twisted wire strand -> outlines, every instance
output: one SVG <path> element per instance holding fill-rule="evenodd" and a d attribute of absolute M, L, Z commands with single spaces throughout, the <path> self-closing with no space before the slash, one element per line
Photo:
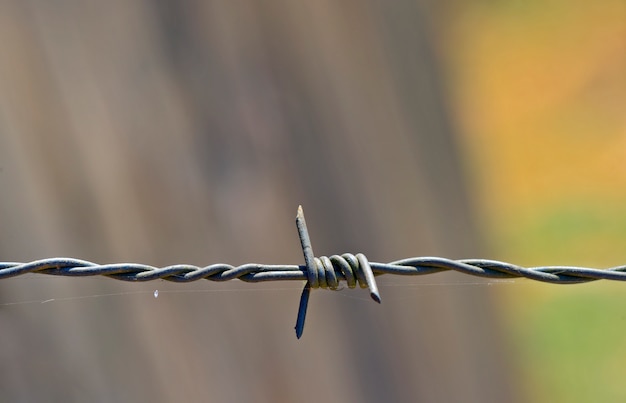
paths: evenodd
<path fill-rule="evenodd" d="M 12 262 L 0 262 L 0 280 L 31 273 L 73 277 L 102 276 L 129 282 L 140 282 L 160 279 L 173 282 L 186 283 L 204 279 L 212 281 L 227 281 L 237 279 L 247 282 L 282 281 L 286 280 L 309 281 L 306 265 L 275 265 L 251 263 L 238 266 L 226 264 L 215 264 L 203 267 L 185 264 L 180 264 L 162 267 L 132 263 L 100 264 L 73 258 L 49 258 L 26 263 Z M 626 265 L 603 269 L 569 266 L 561 266 L 523 267 L 500 261 L 481 259 L 468 259 L 454 260 L 438 257 L 414 257 L 386 263 L 368 262 L 375 276 L 390 274 L 408 276 L 425 275 L 448 271 L 455 271 L 469 275 L 493 279 L 525 278 L 538 281 L 556 284 L 572 284 L 603 280 L 626 281 Z M 343 281 L 350 288 L 355 288 L 357 284 L 362 288 L 367 288 L 364 274 L 355 255 L 346 253 L 341 255 L 315 257 L 316 275 L 317 283 L 312 283 L 311 288 L 324 288 L 336 290 Z"/>
<path fill-rule="evenodd" d="M 179 264 L 162 267 L 134 263 L 100 264 L 73 258 L 49 258 L 26 263 L 14 262 L 0 262 L 0 280 L 30 273 L 74 277 L 103 276 L 122 281 L 137 282 L 160 280 L 183 283 L 201 280 L 226 281 L 237 279 L 248 282 L 295 280 L 306 281 L 300 300 L 296 325 L 296 334 L 299 339 L 303 332 L 309 298 L 311 289 L 320 288 L 336 290 L 343 281 L 350 288 L 368 288 L 373 301 L 382 302 L 374 277 L 386 274 L 409 276 L 432 274 L 445 271 L 455 271 L 469 275 L 493 279 L 525 278 L 555 284 L 568 284 L 583 283 L 600 280 L 626 281 L 626 265 L 603 269 L 568 266 L 523 267 L 500 261 L 481 259 L 470 259 L 454 260 L 438 257 L 414 257 L 386 263 L 371 262 L 362 254 L 349 254 L 315 257 L 312 248 L 301 205 L 295 218 L 305 261 L 305 265 L 272 265 L 252 263 L 236 266 L 221 263 L 202 267 L 185 264 Z"/>

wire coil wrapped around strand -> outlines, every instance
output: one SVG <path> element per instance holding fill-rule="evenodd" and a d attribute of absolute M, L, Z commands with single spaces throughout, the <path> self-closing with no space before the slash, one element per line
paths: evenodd
<path fill-rule="evenodd" d="M 525 278 L 555 284 L 573 284 L 601 280 L 626 281 L 626 265 L 603 269 L 568 266 L 550 266 L 527 268 L 500 261 L 481 259 L 454 260 L 437 257 L 414 257 L 386 263 L 369 262 L 363 254 L 349 254 L 315 257 L 312 248 L 302 209 L 299 206 L 296 221 L 305 261 L 305 265 L 269 265 L 252 263 L 236 266 L 221 263 L 202 267 L 184 264 L 161 267 L 132 263 L 107 264 L 103 265 L 75 258 L 49 258 L 26 263 L 14 262 L 0 262 L 0 280 L 31 273 L 74 277 L 103 276 L 123 281 L 134 282 L 161 280 L 183 283 L 201 280 L 226 281 L 237 279 L 248 282 L 294 280 L 307 281 L 301 296 L 296 325 L 296 333 L 298 338 L 302 335 L 308 302 L 311 289 L 320 288 L 336 290 L 343 281 L 350 288 L 360 287 L 369 289 L 371 298 L 378 302 L 382 302 L 374 276 L 385 274 L 406 275 L 424 275 L 447 271 L 455 271 L 469 275 L 493 279 Z"/>

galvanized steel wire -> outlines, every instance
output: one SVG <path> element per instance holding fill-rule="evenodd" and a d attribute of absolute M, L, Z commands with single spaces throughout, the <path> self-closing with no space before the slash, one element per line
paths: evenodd
<path fill-rule="evenodd" d="M 225 264 L 215 264 L 205 267 L 183 264 L 161 267 L 132 263 L 102 264 L 71 258 L 49 258 L 26 263 L 14 262 L 0 262 L 0 280 L 30 273 L 73 277 L 102 276 L 124 281 L 137 282 L 162 279 L 167 281 L 185 283 L 204 279 L 214 281 L 225 281 L 237 279 L 247 282 L 255 282 L 293 280 L 308 280 L 306 265 L 270 265 L 253 263 L 236 266 Z M 493 279 L 525 278 L 555 284 L 572 284 L 603 280 L 626 281 L 626 266 L 619 266 L 606 269 L 602 269 L 568 266 L 523 267 L 500 261 L 481 259 L 468 259 L 454 260 L 438 257 L 413 257 L 386 263 L 368 262 L 375 276 L 390 274 L 409 276 L 425 275 L 446 271 L 455 271 L 474 276 Z M 354 272 L 355 267 L 352 263 L 357 259 L 351 254 L 316 258 L 316 265 L 322 275 L 317 286 L 312 284 L 312 288 L 321 288 L 336 289 L 340 282 L 345 281 L 350 288 L 362 283 Z M 350 266 L 344 275 L 345 262 Z"/>
<path fill-rule="evenodd" d="M 349 254 L 314 257 L 303 213 L 300 206 L 296 220 L 305 260 L 305 265 L 272 265 L 251 263 L 238 266 L 220 263 L 202 267 L 185 264 L 180 264 L 162 267 L 132 263 L 100 264 L 73 258 L 49 258 L 26 263 L 14 262 L 0 262 L 0 280 L 31 273 L 71 277 L 102 276 L 122 281 L 135 282 L 162 280 L 183 283 L 201 280 L 226 281 L 237 279 L 248 282 L 295 280 L 306 282 L 301 298 L 296 329 L 297 337 L 302 335 L 310 289 L 321 288 L 336 290 L 344 281 L 350 289 L 358 285 L 363 288 L 369 288 L 371 297 L 377 302 L 381 302 L 374 276 L 386 274 L 411 276 L 432 274 L 447 271 L 454 271 L 469 275 L 492 279 L 524 278 L 555 284 L 572 284 L 603 280 L 626 281 L 626 265 L 603 269 L 569 266 L 523 267 L 501 261 L 482 259 L 468 259 L 454 260 L 438 257 L 413 257 L 386 263 L 369 262 L 363 254 Z"/>

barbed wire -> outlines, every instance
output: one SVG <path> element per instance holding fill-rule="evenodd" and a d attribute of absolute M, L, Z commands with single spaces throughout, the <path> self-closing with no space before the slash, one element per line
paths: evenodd
<path fill-rule="evenodd" d="M 296 280 L 306 281 L 300 300 L 296 325 L 296 334 L 299 339 L 303 332 L 309 297 L 311 289 L 320 288 L 336 290 L 343 281 L 350 288 L 360 287 L 369 289 L 371 298 L 380 304 L 381 300 L 374 276 L 389 274 L 412 276 L 432 274 L 445 271 L 455 271 L 469 275 L 492 279 L 524 278 L 555 284 L 574 284 L 602 280 L 626 281 L 626 265 L 603 269 L 569 266 L 523 267 L 501 261 L 482 259 L 468 259 L 454 260 L 438 257 L 414 257 L 386 263 L 369 262 L 363 254 L 349 254 L 315 257 L 312 248 L 301 205 L 295 218 L 305 261 L 305 265 L 272 265 L 251 263 L 238 266 L 226 264 L 214 264 L 203 267 L 185 264 L 180 264 L 163 267 L 132 263 L 100 264 L 73 258 L 49 258 L 26 263 L 14 262 L 0 262 L 0 280 L 30 273 L 73 277 L 102 276 L 124 281 L 137 282 L 160 280 L 183 283 L 201 280 L 226 281 L 237 279 L 248 282 Z"/>

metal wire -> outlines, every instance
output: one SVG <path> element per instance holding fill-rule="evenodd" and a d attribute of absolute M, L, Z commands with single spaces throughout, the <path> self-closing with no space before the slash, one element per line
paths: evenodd
<path fill-rule="evenodd" d="M 369 288 L 371 297 L 377 302 L 381 302 L 374 276 L 389 274 L 412 276 L 432 274 L 445 271 L 455 271 L 469 275 L 493 279 L 525 278 L 555 284 L 572 284 L 589 282 L 602 279 L 607 280 L 626 281 L 626 265 L 603 269 L 568 266 L 523 267 L 500 261 L 481 259 L 470 259 L 454 260 L 438 257 L 414 257 L 386 263 L 369 262 L 363 254 L 349 254 L 314 257 L 302 209 L 299 207 L 296 221 L 305 259 L 305 265 L 270 265 L 253 263 L 236 266 L 225 264 L 215 264 L 203 267 L 181 264 L 162 267 L 131 263 L 107 264 L 102 265 L 88 261 L 71 258 L 49 258 L 26 263 L 14 262 L 0 262 L 0 280 L 30 273 L 75 277 L 102 276 L 124 281 L 138 282 L 162 279 L 167 281 L 183 283 L 204 279 L 214 281 L 226 281 L 237 279 L 248 282 L 295 280 L 306 281 L 299 306 L 296 332 L 298 339 L 302 334 L 310 290 L 316 288 L 337 289 L 342 281 L 350 288 L 355 288 L 357 284 L 362 288 Z"/>
<path fill-rule="evenodd" d="M 168 266 L 160 268 L 148 265 L 131 263 L 107 264 L 102 265 L 88 261 L 70 258 L 49 258 L 26 263 L 12 262 L 0 262 L 0 280 L 30 273 L 75 277 L 92 276 L 103 276 L 123 281 L 136 282 L 156 280 L 160 279 L 175 282 L 191 282 L 203 279 L 214 281 L 224 281 L 239 279 L 248 282 L 255 282 L 289 280 L 308 280 L 306 265 L 268 265 L 252 263 L 235 267 L 227 264 L 215 264 L 204 267 L 182 264 Z M 499 261 L 479 259 L 452 260 L 438 257 L 415 257 L 386 263 L 368 262 L 375 276 L 389 274 L 412 276 L 432 274 L 444 271 L 457 271 L 465 274 L 492 279 L 523 278 L 556 284 L 572 284 L 603 280 L 626 281 L 626 265 L 605 269 L 566 266 L 522 267 Z M 355 255 L 345 254 L 341 256 L 321 257 L 315 259 L 319 277 L 317 286 L 311 283 L 312 288 L 323 288 L 336 289 L 339 282 L 346 281 L 349 288 L 355 288 L 357 283 L 364 288 L 368 287 L 361 282 Z"/>

